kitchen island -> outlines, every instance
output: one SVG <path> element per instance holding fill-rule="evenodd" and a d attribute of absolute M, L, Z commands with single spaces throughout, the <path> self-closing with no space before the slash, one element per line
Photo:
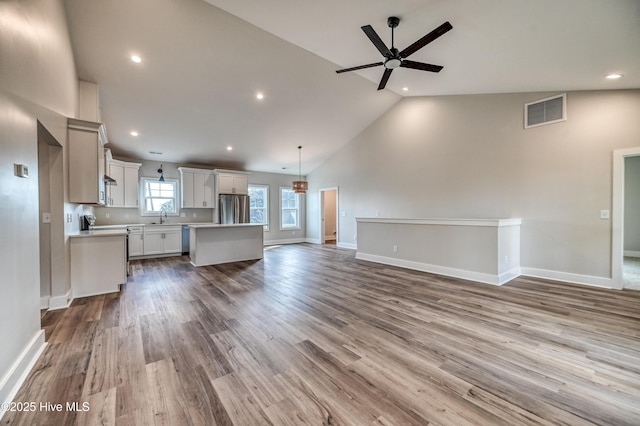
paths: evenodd
<path fill-rule="evenodd" d="M 232 262 L 259 259 L 263 259 L 263 225 L 245 223 L 241 224 L 190 224 L 190 255 L 191 263 L 195 266 L 204 266 Z"/>

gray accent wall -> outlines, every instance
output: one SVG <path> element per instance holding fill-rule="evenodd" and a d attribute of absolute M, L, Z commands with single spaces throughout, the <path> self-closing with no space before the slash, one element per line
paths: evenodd
<path fill-rule="evenodd" d="M 77 108 L 77 77 L 62 4 L 61 0 L 39 1 L 8 1 L 0 2 L 1 23 L 0 28 L 0 159 L 0 220 L 3 230 L 0 242 L 0 294 L 0 402 L 4 402 L 18 374 L 26 367 L 21 356 L 25 350 L 33 357 L 41 335 L 40 326 L 39 210 L 38 121 L 64 150 L 66 143 L 66 117 L 75 115 Z M 77 223 L 65 223 L 66 214 L 74 215 L 79 207 L 60 199 L 48 206 L 52 211 L 52 235 L 49 241 L 57 244 L 58 251 L 50 253 L 52 266 L 49 273 L 52 284 L 51 295 L 64 295 L 69 287 L 69 253 L 65 237 Z M 51 187 L 53 192 L 66 193 L 66 165 L 53 169 Z M 14 163 L 24 164 L 29 167 L 29 179 L 14 176 Z M 50 155 L 49 162 L 61 160 Z"/>
<path fill-rule="evenodd" d="M 611 277 L 611 221 L 600 219 L 600 210 L 611 210 L 612 186 L 612 150 L 640 146 L 640 90 L 569 92 L 567 96 L 567 121 L 524 130 L 523 109 L 525 103 L 563 93 L 555 92 L 426 97 L 405 98 L 309 175 L 307 239 L 319 239 L 320 228 L 319 188 L 339 186 L 339 245 L 355 247 L 357 242 L 355 217 L 422 218 L 522 218 L 521 239 L 521 265 L 531 271 L 549 271 L 593 277 Z"/>

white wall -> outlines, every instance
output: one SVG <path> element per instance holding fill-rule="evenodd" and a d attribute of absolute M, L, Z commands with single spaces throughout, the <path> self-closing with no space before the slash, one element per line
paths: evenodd
<path fill-rule="evenodd" d="M 356 217 L 384 217 L 407 218 L 523 218 L 521 241 L 521 264 L 532 272 L 555 271 L 597 277 L 611 277 L 611 222 L 599 218 L 600 210 L 611 208 L 612 150 L 640 145 L 640 90 L 622 91 L 572 92 L 567 95 L 568 121 L 560 123 L 523 130 L 523 104 L 557 93 L 529 93 L 405 98 L 359 135 L 350 143 L 309 175 L 308 214 L 308 239 L 319 238 L 319 188 L 339 186 L 340 224 L 340 244 L 356 244 Z"/>
<path fill-rule="evenodd" d="M 15 368 L 25 368 L 25 364 L 19 365 L 23 351 L 33 350 L 40 338 L 39 226 L 38 209 L 38 120 L 63 146 L 66 142 L 66 116 L 73 116 L 77 108 L 77 79 L 61 0 L 40 1 L 34 0 L 0 1 L 0 109 L 0 222 L 3 228 L 3 237 L 0 241 L 0 337 L 0 402 L 10 396 L 12 383 L 2 382 L 16 380 Z M 29 165 L 30 177 L 26 179 L 14 176 L 14 163 Z M 68 272 L 68 251 L 62 250 L 61 269 Z M 71 212 L 77 207 L 70 205 L 62 208 Z M 65 229 L 64 223 L 57 223 L 58 228 Z"/>

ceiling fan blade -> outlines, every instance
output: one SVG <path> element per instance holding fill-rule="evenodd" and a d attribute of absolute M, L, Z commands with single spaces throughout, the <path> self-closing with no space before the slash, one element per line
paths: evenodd
<path fill-rule="evenodd" d="M 336 73 L 341 73 L 353 71 L 357 70 L 362 69 L 383 65 L 383 62 L 376 62 L 378 63 L 374 63 L 353 67 L 344 69 L 336 70 Z"/>
<path fill-rule="evenodd" d="M 453 28 L 451 24 L 448 21 L 443 24 L 429 33 L 400 52 L 400 56 L 403 58 L 407 57 L 444 34 L 449 31 Z"/>
<path fill-rule="evenodd" d="M 371 41 L 384 57 L 388 57 L 393 56 L 391 52 L 375 31 L 371 25 L 361 26 L 361 28 L 365 33 Z"/>
<path fill-rule="evenodd" d="M 393 70 L 394 69 L 385 69 L 384 73 L 380 82 L 377 90 L 381 90 L 384 89 L 391 74 Z"/>
<path fill-rule="evenodd" d="M 413 61 L 409 60 L 403 60 L 400 66 L 407 68 L 420 70 L 434 72 L 440 72 L 443 68 L 443 66 L 436 65 Z"/>

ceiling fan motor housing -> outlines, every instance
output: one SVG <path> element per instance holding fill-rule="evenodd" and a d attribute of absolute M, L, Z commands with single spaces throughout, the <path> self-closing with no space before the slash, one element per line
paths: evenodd
<path fill-rule="evenodd" d="M 397 17 L 389 17 L 387 21 L 388 26 L 391 28 L 395 28 L 399 25 L 400 19 Z"/>

